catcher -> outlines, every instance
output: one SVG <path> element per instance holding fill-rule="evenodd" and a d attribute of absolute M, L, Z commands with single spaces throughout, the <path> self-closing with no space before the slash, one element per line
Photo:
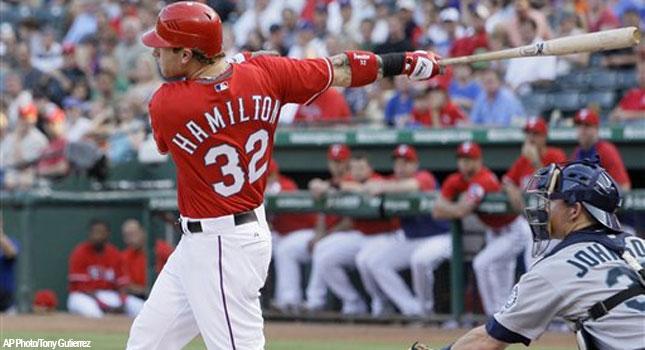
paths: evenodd
<path fill-rule="evenodd" d="M 623 232 L 615 213 L 622 201 L 618 185 L 597 162 L 583 160 L 569 163 L 563 167 L 553 164 L 541 169 L 533 176 L 528 185 L 529 205 L 525 210 L 533 235 L 533 256 L 544 254 L 551 238 L 563 240 L 550 251 L 539 259 L 514 287 L 504 307 L 487 321 L 486 325 L 473 329 L 445 349 L 475 349 L 480 350 L 504 349 L 512 343 L 522 343 L 527 346 L 542 334 L 555 317 L 562 317 L 575 332 L 579 349 L 645 349 L 645 271 L 641 264 L 645 259 L 645 241 Z M 427 346 L 415 343 L 410 350 L 429 350 Z"/>

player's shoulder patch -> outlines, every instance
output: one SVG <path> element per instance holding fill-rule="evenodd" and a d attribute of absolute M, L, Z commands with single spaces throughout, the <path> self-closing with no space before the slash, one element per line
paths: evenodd
<path fill-rule="evenodd" d="M 502 308 L 502 312 L 507 310 L 511 308 L 517 303 L 519 286 L 516 284 L 512 289 L 512 290 L 506 302 Z"/>

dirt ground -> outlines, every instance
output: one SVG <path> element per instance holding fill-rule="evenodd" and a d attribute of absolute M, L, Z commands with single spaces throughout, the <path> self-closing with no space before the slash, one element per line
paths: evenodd
<path fill-rule="evenodd" d="M 328 324 L 286 322 L 266 322 L 266 333 L 267 339 L 278 340 L 318 340 L 323 341 L 331 339 L 339 341 L 345 340 L 377 342 L 399 342 L 403 344 L 416 340 L 430 340 L 434 342 L 449 343 L 453 341 L 467 330 L 443 330 L 435 328 L 415 326 L 385 325 Z M 42 316 L 30 315 L 6 316 L 0 316 L 0 332 L 20 331 L 43 332 L 86 332 L 111 334 L 116 333 L 127 333 L 131 324 L 131 319 L 119 316 L 110 316 L 99 320 L 83 318 L 62 313 Z M 564 333 L 547 333 L 535 344 L 541 346 L 568 347 L 575 348 L 575 342 L 572 334 Z"/>

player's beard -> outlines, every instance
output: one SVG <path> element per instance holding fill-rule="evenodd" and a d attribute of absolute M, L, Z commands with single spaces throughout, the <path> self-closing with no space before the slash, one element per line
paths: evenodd
<path fill-rule="evenodd" d="M 98 252 L 102 252 L 105 248 L 106 243 L 104 242 L 96 242 L 92 244 L 94 245 L 93 246 L 94 250 Z"/>

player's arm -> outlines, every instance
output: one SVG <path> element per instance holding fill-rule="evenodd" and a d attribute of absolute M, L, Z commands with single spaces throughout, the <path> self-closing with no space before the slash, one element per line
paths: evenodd
<path fill-rule="evenodd" d="M 484 326 L 480 326 L 471 330 L 456 341 L 450 348 L 452 350 L 500 350 L 504 349 L 509 345 L 490 336 L 487 332 Z"/>
<path fill-rule="evenodd" d="M 524 210 L 525 204 L 521 189 L 508 177 L 504 177 L 502 181 L 504 190 L 505 191 L 510 205 L 514 212 L 520 213 Z"/>
<path fill-rule="evenodd" d="M 404 74 L 408 76 L 413 80 L 427 80 L 440 73 L 440 69 L 437 56 L 430 52 L 422 51 L 407 52 L 378 55 L 371 52 L 363 51 L 347 51 L 347 52 L 333 56 L 329 58 L 333 71 L 333 75 L 332 86 L 347 87 L 356 87 L 366 85 L 385 77 L 391 77 Z"/>
<path fill-rule="evenodd" d="M 18 252 L 17 248 L 9 238 L 5 234 L 1 226 L 0 228 L 0 250 L 2 254 L 4 260 L 9 260 L 13 259 L 17 256 Z"/>
<path fill-rule="evenodd" d="M 415 178 L 406 178 L 408 179 L 390 180 L 371 180 L 364 184 L 364 190 L 368 193 L 372 195 L 376 195 L 386 193 L 406 193 L 418 191 L 420 190 L 420 186 L 419 181 Z"/>
<path fill-rule="evenodd" d="M 457 202 L 453 202 L 441 195 L 436 201 L 433 208 L 432 215 L 435 219 L 460 219 L 470 214 L 476 209 L 478 202 L 469 199 L 467 195 L 461 196 Z"/>

